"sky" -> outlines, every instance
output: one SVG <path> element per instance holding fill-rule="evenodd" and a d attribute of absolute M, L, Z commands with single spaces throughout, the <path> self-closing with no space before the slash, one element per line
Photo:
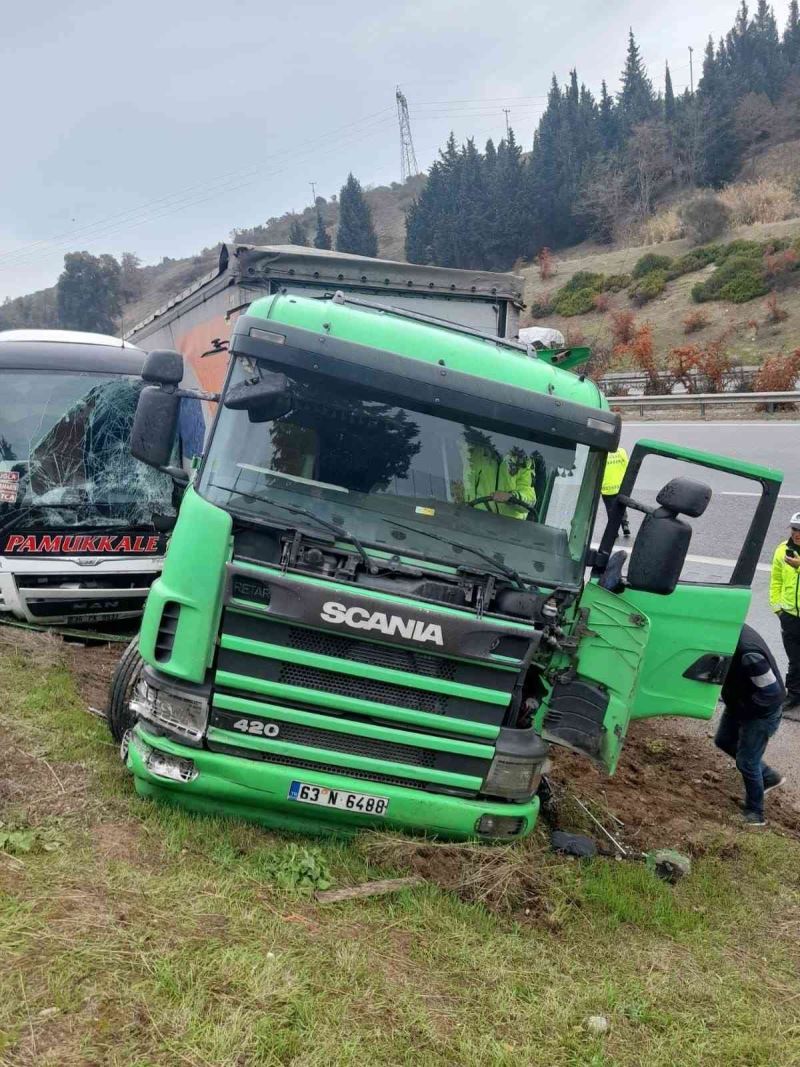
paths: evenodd
<path fill-rule="evenodd" d="M 737 0 L 674 0 L 667 6 L 639 0 L 492 0 L 410 0 L 391 5 L 382 0 L 342 0 L 338 2 L 254 0 L 41 0 L 4 5 L 0 71 L 4 149 L 0 181 L 0 300 L 55 284 L 67 251 L 135 252 L 145 264 L 187 255 L 228 238 L 233 227 L 251 226 L 311 203 L 311 181 L 321 196 L 337 193 L 351 169 L 366 187 L 400 180 L 400 149 L 394 89 L 399 84 L 407 96 L 418 163 L 425 170 L 452 129 L 459 141 L 474 135 L 478 144 L 504 136 L 506 107 L 518 140 L 528 149 L 553 73 L 563 81 L 572 67 L 595 93 L 604 76 L 616 91 L 631 26 L 656 86 L 662 85 L 665 61 L 670 63 L 676 93 L 689 83 L 689 45 L 694 48 L 696 83 L 708 34 L 718 38 L 733 22 Z M 789 2 L 780 0 L 775 9 L 782 29 Z"/>

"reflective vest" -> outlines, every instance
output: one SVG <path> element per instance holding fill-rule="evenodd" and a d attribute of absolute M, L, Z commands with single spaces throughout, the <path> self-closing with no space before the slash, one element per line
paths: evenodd
<path fill-rule="evenodd" d="M 536 494 L 533 486 L 534 462 L 528 457 L 518 468 L 511 455 L 500 457 L 489 449 L 478 446 L 470 446 L 467 450 L 467 456 L 464 468 L 464 500 L 468 501 L 491 495 L 496 491 L 516 494 L 519 499 L 531 505 L 536 503 Z M 524 520 L 528 515 L 528 509 L 509 503 L 492 502 L 476 505 L 481 510 L 489 510 L 499 514 Z"/>
<path fill-rule="evenodd" d="M 790 543 L 786 541 L 779 544 L 774 554 L 771 572 L 769 595 L 771 608 L 776 612 L 782 611 L 795 616 L 800 615 L 800 568 L 794 568 L 783 561 Z M 792 546 L 800 555 L 800 546 Z"/>
<path fill-rule="evenodd" d="M 628 462 L 628 456 L 625 448 L 619 447 L 615 452 L 608 455 L 605 467 L 601 489 L 601 495 L 606 496 L 615 495 L 619 493 Z"/>

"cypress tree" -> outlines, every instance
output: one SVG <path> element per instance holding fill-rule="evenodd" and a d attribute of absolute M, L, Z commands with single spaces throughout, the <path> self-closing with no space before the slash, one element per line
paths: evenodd
<path fill-rule="evenodd" d="M 308 241 L 307 234 L 303 225 L 299 219 L 295 217 L 292 221 L 289 232 L 288 241 L 290 245 L 307 246 Z"/>
<path fill-rule="evenodd" d="M 700 131 L 699 160 L 699 177 L 703 183 L 718 187 L 734 175 L 739 163 L 740 151 L 735 132 L 733 102 L 729 65 L 731 61 L 730 40 L 727 51 L 722 44 L 715 56 L 713 41 L 709 38 L 704 57 L 703 74 L 698 87 L 699 127 Z"/>
<path fill-rule="evenodd" d="M 315 248 L 319 249 L 328 250 L 332 249 L 332 242 L 330 234 L 327 229 L 320 209 L 317 207 L 316 218 L 316 229 L 313 243 Z"/>
<path fill-rule="evenodd" d="M 618 109 L 621 126 L 626 135 L 632 126 L 648 120 L 654 116 L 656 109 L 656 100 L 651 81 L 646 72 L 632 29 L 630 29 L 626 62 L 621 77 L 621 89 L 618 95 Z"/>
<path fill-rule="evenodd" d="M 350 173 L 345 184 L 340 191 L 339 204 L 339 222 L 336 239 L 336 250 L 371 257 L 377 256 L 378 247 L 376 234 L 369 207 L 364 196 L 360 182 Z"/>
<path fill-rule="evenodd" d="M 664 109 L 664 118 L 668 125 L 674 125 L 676 118 L 676 104 L 669 66 L 667 62 L 665 69 Z"/>
<path fill-rule="evenodd" d="M 783 37 L 782 46 L 785 58 L 790 68 L 800 66 L 800 14 L 798 0 L 790 0 L 789 15 Z"/>
<path fill-rule="evenodd" d="M 605 149 L 609 150 L 616 146 L 617 140 L 617 129 L 614 102 L 607 89 L 606 81 L 602 80 L 598 119 L 600 140 Z"/>

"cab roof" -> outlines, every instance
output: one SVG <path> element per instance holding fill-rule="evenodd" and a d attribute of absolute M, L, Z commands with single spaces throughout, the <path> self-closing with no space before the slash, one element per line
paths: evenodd
<path fill-rule="evenodd" d="M 0 332 L 0 369 L 21 369 L 128 374 L 140 374 L 145 356 L 141 350 L 119 338 L 112 336 L 79 331 L 20 329 Z"/>

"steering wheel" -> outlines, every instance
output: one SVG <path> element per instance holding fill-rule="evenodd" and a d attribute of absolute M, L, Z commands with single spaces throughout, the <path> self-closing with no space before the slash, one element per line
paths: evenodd
<path fill-rule="evenodd" d="M 494 500 L 494 496 L 492 495 L 475 498 L 466 502 L 469 507 L 476 507 L 485 503 L 494 503 L 510 505 L 525 508 L 528 513 L 535 512 L 537 507 L 533 504 L 529 504 L 513 494 L 512 494 L 509 500 L 504 502 Z"/>

